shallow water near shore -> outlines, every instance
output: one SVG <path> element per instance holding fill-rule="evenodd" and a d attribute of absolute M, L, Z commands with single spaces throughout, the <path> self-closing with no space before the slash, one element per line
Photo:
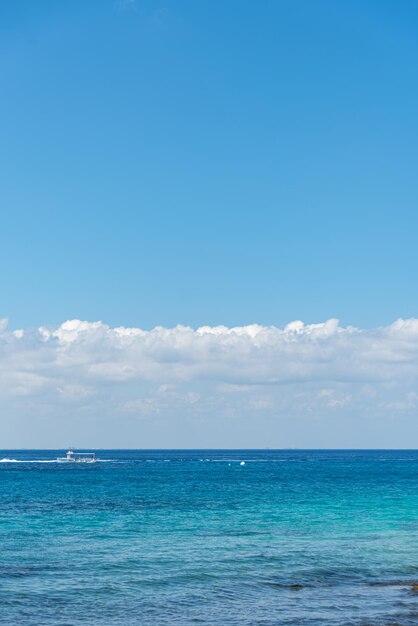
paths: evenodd
<path fill-rule="evenodd" d="M 418 623 L 418 593 L 413 586 L 418 580 L 418 451 L 132 451 L 96 450 L 100 463 L 70 464 L 53 462 L 64 451 L 0 451 L 0 548 L 0 624 L 91 624 L 128 625 L 132 624 L 285 625 L 316 625 L 407 626 Z"/>

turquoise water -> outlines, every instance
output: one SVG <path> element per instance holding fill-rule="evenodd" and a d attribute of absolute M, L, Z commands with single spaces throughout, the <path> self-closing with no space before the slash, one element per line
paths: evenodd
<path fill-rule="evenodd" d="M 418 623 L 418 594 L 410 587 L 418 576 L 418 451 L 116 451 L 102 450 L 96 455 L 107 462 L 83 465 L 68 465 L 51 462 L 64 451 L 0 451 L 0 497 L 0 624 L 79 624 L 228 625 L 410 625 Z"/>

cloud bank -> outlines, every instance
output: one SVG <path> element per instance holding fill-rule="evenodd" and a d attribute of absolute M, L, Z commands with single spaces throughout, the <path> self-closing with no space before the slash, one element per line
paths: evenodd
<path fill-rule="evenodd" d="M 338 320 L 331 319 L 323 323 L 306 325 L 297 320 L 283 328 L 256 325 L 228 328 L 223 326 L 192 328 L 184 326 L 172 328 L 157 327 L 149 331 L 138 328 L 112 328 L 100 322 L 68 321 L 57 327 L 41 327 L 35 330 L 8 330 L 7 320 L 0 321 L 0 434 L 5 446 L 58 445 L 64 437 L 63 444 L 140 446 L 290 446 L 364 446 L 416 445 L 411 436 L 417 434 L 416 419 L 418 400 L 418 319 L 399 320 L 388 326 L 370 330 L 339 326 Z"/>

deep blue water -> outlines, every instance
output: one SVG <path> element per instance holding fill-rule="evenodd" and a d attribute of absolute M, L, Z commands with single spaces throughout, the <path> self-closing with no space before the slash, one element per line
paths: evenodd
<path fill-rule="evenodd" d="M 418 451 L 96 451 L 99 458 L 108 461 L 85 465 L 68 465 L 51 462 L 64 451 L 0 451 L 0 549 L 0 624 L 73 625 L 81 624 L 226 625 L 406 625 L 418 624 L 418 594 L 411 587 L 418 576 Z"/>

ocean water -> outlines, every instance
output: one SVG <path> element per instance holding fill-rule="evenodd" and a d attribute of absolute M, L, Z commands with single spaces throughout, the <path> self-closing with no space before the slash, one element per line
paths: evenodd
<path fill-rule="evenodd" d="M 418 592 L 412 586 L 418 579 L 418 451 L 96 451 L 101 463 L 70 466 L 52 461 L 64 451 L 0 451 L 0 623 L 10 625 L 146 624 L 158 625 L 336 625 L 389 626 L 418 624 Z"/>

